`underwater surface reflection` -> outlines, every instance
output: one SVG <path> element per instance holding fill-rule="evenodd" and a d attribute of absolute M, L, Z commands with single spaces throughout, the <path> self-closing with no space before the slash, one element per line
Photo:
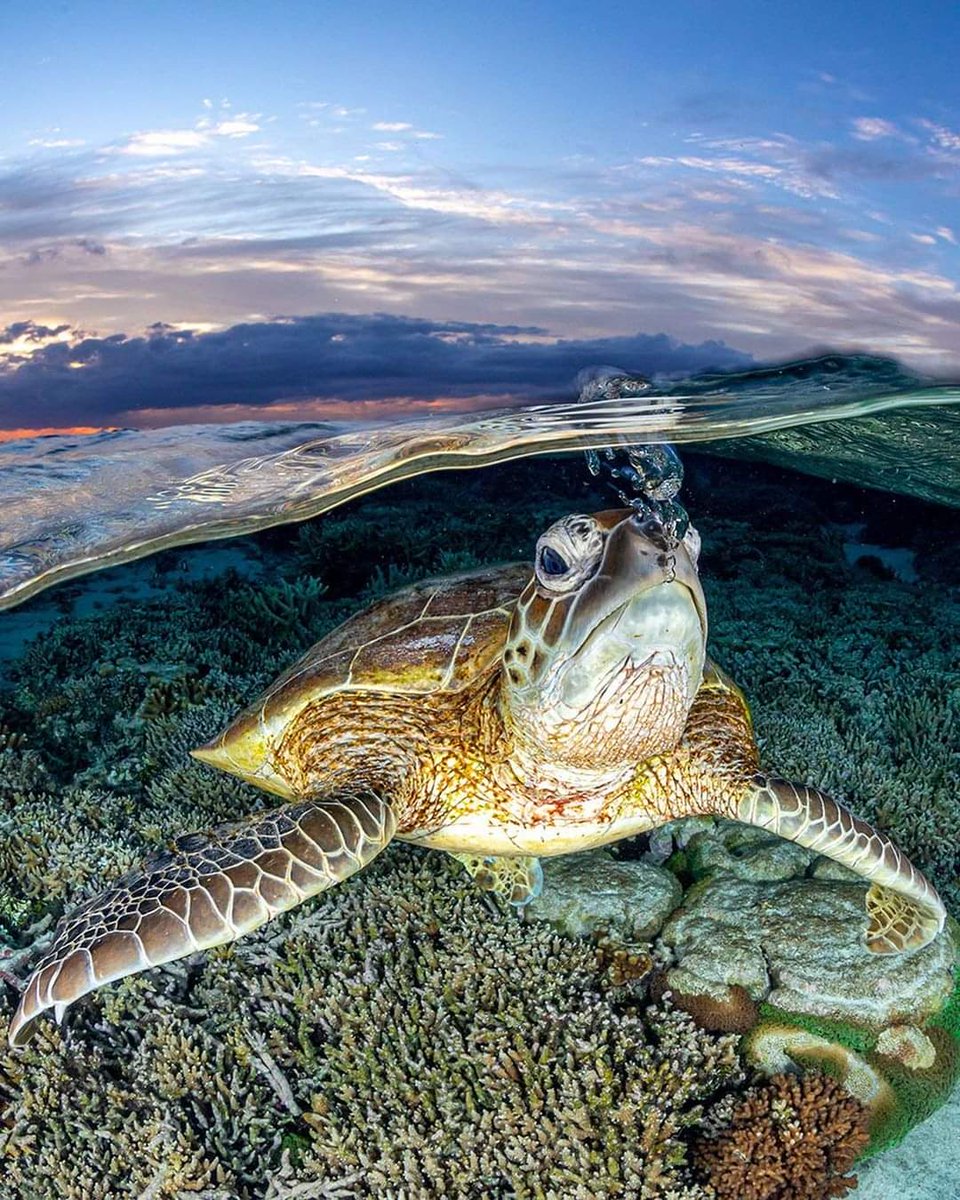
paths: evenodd
<path fill-rule="evenodd" d="M 952 449 L 960 432 L 960 387 L 911 376 L 890 359 L 837 355 L 734 374 L 708 375 L 614 395 L 586 394 L 579 402 L 536 405 L 384 425 L 242 424 L 179 427 L 143 432 L 120 430 L 84 437 L 46 436 L 0 445 L 0 608 L 16 603 L 58 580 L 174 546 L 307 518 L 387 483 L 437 469 L 480 465 L 545 451 L 625 443 L 696 443 L 717 453 L 758 457 L 818 474 L 960 505 L 960 466 Z"/>

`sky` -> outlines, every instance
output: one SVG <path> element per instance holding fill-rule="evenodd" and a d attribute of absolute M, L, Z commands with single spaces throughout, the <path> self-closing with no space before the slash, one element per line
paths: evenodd
<path fill-rule="evenodd" d="M 960 6 L 953 2 L 778 5 L 757 0 L 436 3 L 130 2 L 58 2 L 39 10 L 3 5 L 0 63 L 0 438 L 35 430 L 327 416 L 384 417 L 568 394 L 577 369 L 599 362 L 670 374 L 794 357 L 825 347 L 894 355 L 921 372 L 960 375 Z"/>

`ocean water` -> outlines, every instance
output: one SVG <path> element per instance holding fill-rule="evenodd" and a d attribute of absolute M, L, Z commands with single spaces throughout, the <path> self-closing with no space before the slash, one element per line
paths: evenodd
<path fill-rule="evenodd" d="M 365 606 L 419 581 L 532 558 L 539 535 L 561 516 L 620 506 L 607 458 L 594 475 L 580 450 L 632 444 L 675 445 L 685 468 L 679 501 L 703 541 L 699 565 L 710 621 L 709 653 L 745 690 L 764 768 L 838 797 L 900 847 L 939 890 L 952 914 L 960 910 L 960 388 L 911 376 L 885 360 L 834 356 L 741 375 L 660 382 L 634 394 L 378 428 L 252 424 L 38 440 L 0 446 L 0 1036 L 57 921 L 182 835 L 273 809 L 277 798 L 189 758 L 308 648 Z M 857 1197 L 932 1200 L 960 1195 L 960 1017 L 954 923 L 928 948 L 878 960 L 861 947 L 863 884 L 783 839 L 700 818 L 655 829 L 574 861 L 548 860 L 544 893 L 522 912 L 472 884 L 462 866 L 440 852 L 395 843 L 354 878 L 233 943 L 105 985 L 71 1006 L 60 1026 L 45 1013 L 25 1048 L 0 1051 L 0 1198 L 243 1197 L 638 1198 L 829 1195 L 863 1152 Z M 770 1092 L 787 1046 L 787 1069 L 860 1098 L 845 1116 L 833 1094 Z"/>

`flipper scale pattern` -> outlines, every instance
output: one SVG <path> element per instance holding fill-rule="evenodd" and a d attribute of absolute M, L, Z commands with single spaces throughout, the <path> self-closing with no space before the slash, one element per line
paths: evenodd
<path fill-rule="evenodd" d="M 12 1046 L 24 1045 L 39 1014 L 52 1007 L 59 1019 L 67 1007 L 88 992 L 125 976 L 235 939 L 355 873 L 385 847 L 395 833 L 396 819 L 390 806 L 376 795 L 364 794 L 319 801 L 298 802 L 240 824 L 219 827 L 206 834 L 190 834 L 176 840 L 173 850 L 152 854 L 140 871 L 131 872 L 102 894 L 84 903 L 61 923 L 53 944 L 36 965 L 8 1032 Z"/>
<path fill-rule="evenodd" d="M 925 946 L 941 932 L 947 912 L 936 890 L 908 859 L 887 837 L 859 818 L 838 801 L 814 788 L 757 774 L 741 800 L 736 815 L 741 820 L 763 828 L 831 858 L 859 874 L 871 884 L 865 900 L 868 922 L 865 938 L 867 949 L 876 954 L 900 953 Z"/>

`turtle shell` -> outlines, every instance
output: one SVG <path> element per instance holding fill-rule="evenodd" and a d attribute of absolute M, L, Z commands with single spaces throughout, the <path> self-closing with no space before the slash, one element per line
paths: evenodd
<path fill-rule="evenodd" d="M 287 722 L 303 705 L 339 690 L 409 694 L 457 693 L 499 660 L 516 600 L 529 579 L 531 568 L 526 564 L 511 564 L 413 584 L 356 614 L 316 644 L 269 688 L 256 704 L 266 728 Z"/>

